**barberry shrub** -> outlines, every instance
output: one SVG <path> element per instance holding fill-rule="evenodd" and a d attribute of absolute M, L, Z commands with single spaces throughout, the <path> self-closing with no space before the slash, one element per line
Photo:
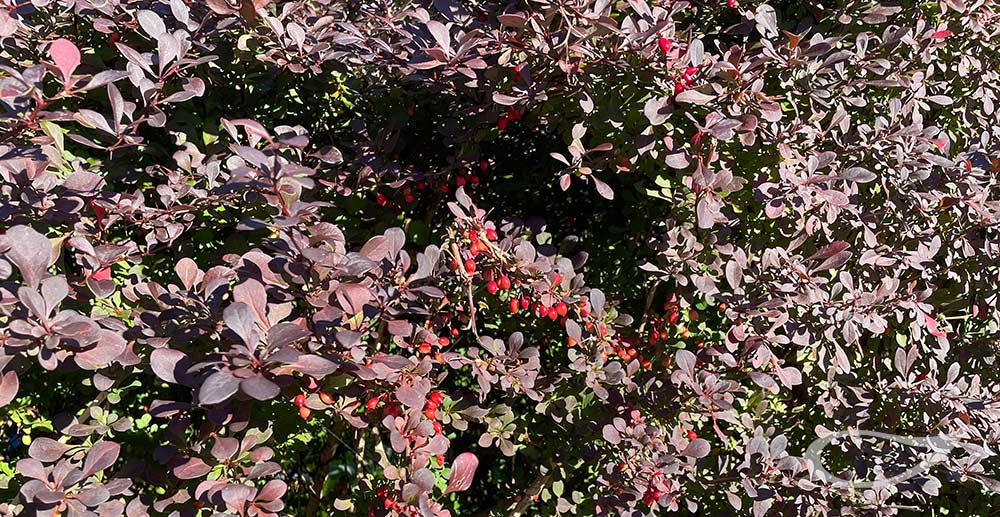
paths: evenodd
<path fill-rule="evenodd" d="M 984 514 L 995 509 L 1000 428 L 1000 301 L 1000 6 L 993 0 L 871 1 L 525 1 L 5 0 L 0 2 L 0 346 L 0 515 L 423 515 L 643 515 L 674 511 L 727 515 Z M 928 452 L 865 436 L 834 441 L 824 452 L 824 467 L 842 478 L 875 485 L 862 491 L 824 477 L 804 454 L 813 441 L 848 429 L 945 438 L 961 445 L 907 479 L 881 483 L 927 459 Z"/>

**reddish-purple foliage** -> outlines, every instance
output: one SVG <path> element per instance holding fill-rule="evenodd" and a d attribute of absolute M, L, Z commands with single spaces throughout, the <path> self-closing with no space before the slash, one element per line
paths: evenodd
<path fill-rule="evenodd" d="M 3 459 L 16 470 L 0 477 L 3 515 L 256 515 L 339 513 L 366 515 L 642 515 L 670 511 L 837 515 L 929 510 L 982 511 L 1000 484 L 992 474 L 1000 432 L 1000 386 L 995 354 L 1000 338 L 1000 122 L 1000 7 L 992 0 L 942 0 L 914 6 L 872 2 L 644 2 L 401 2 L 120 0 L 115 2 L 12 0 L 0 5 L 0 392 L 0 429 L 18 436 L 34 417 L 48 424 Z M 934 469 L 904 482 L 858 492 L 825 484 L 802 454 L 813 439 L 851 427 L 959 439 L 966 445 Z M 911 453 L 860 441 L 837 443 L 831 464 L 845 476 L 882 480 L 920 460 Z M 568 230 L 589 217 L 593 222 L 576 238 Z"/>

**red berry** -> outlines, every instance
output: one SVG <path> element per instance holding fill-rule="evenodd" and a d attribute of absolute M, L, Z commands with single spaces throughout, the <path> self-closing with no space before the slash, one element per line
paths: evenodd
<path fill-rule="evenodd" d="M 479 165 L 481 170 L 485 172 L 488 169 L 489 165 L 488 161 L 484 159 L 481 159 Z"/>
<path fill-rule="evenodd" d="M 690 429 L 687 433 L 687 438 L 692 441 L 696 439 L 697 439 L 697 435 L 695 431 Z"/>
<path fill-rule="evenodd" d="M 433 423 L 433 427 L 435 434 L 441 434 L 443 429 L 443 428 L 442 424 L 438 421 L 436 419 Z"/>
<path fill-rule="evenodd" d="M 415 202 L 415 196 L 411 194 L 405 194 L 404 197 L 404 201 L 407 203 L 411 203 Z"/>
<path fill-rule="evenodd" d="M 433 421 L 436 417 L 436 408 L 432 407 L 427 407 L 424 411 L 424 413 L 425 417 Z"/>
<path fill-rule="evenodd" d="M 727 0 L 727 5 L 730 7 L 736 7 L 737 3 L 737 1 L 735 0 Z"/>
<path fill-rule="evenodd" d="M 470 258 L 469 258 L 465 260 L 464 267 L 466 272 L 470 275 L 474 273 L 476 269 L 476 265 L 474 260 Z"/>
<path fill-rule="evenodd" d="M 302 419 L 307 420 L 311 417 L 311 409 L 307 407 L 303 406 L 299 408 L 299 414 Z"/>
<path fill-rule="evenodd" d="M 387 198 L 381 193 L 377 193 L 376 196 L 376 200 L 379 205 L 384 206 L 387 202 Z"/>
<path fill-rule="evenodd" d="M 449 264 L 449 266 L 450 270 L 454 271 L 458 269 L 458 261 L 454 259 L 452 259 Z"/>
<path fill-rule="evenodd" d="M 439 392 L 433 392 L 429 395 L 428 400 L 436 406 L 440 405 L 444 401 L 444 396 Z"/>
<path fill-rule="evenodd" d="M 522 114 L 511 106 L 508 106 L 507 111 L 507 118 L 511 121 L 517 121 L 522 118 Z"/>
<path fill-rule="evenodd" d="M 496 293 L 499 289 L 499 287 L 496 281 L 492 280 L 490 280 L 487 284 L 487 289 L 490 294 L 496 294 Z"/>
<path fill-rule="evenodd" d="M 511 299 L 510 302 L 510 310 L 511 314 L 515 314 L 518 312 L 519 308 L 519 304 L 517 299 Z"/>
<path fill-rule="evenodd" d="M 558 315 L 561 316 L 565 316 L 567 313 L 567 307 L 565 303 L 560 301 L 555 305 L 555 309 Z"/>
<path fill-rule="evenodd" d="M 458 329 L 454 328 L 452 328 L 450 332 L 452 337 L 456 339 L 459 335 L 460 334 Z"/>
<path fill-rule="evenodd" d="M 387 509 L 391 508 L 395 506 L 395 502 L 393 499 L 389 498 L 385 498 L 384 503 L 384 508 Z"/>
<path fill-rule="evenodd" d="M 320 392 L 319 396 L 321 401 L 325 404 L 328 405 L 332 405 L 334 402 L 333 398 L 327 393 L 325 392 Z"/>
<path fill-rule="evenodd" d="M 462 175 L 457 175 L 455 179 L 455 184 L 460 187 L 465 185 L 466 181 L 466 178 Z"/>
<path fill-rule="evenodd" d="M 377 496 L 381 498 L 385 497 L 387 493 L 387 489 L 383 486 L 384 487 L 379 487 L 377 490 Z"/>
<path fill-rule="evenodd" d="M 377 396 L 369 399 L 366 403 L 366 407 L 368 410 L 372 410 L 376 409 L 379 404 L 381 400 L 381 396 Z"/>
<path fill-rule="evenodd" d="M 473 174 L 468 176 L 469 182 L 473 185 L 478 185 L 480 180 L 479 179 L 478 175 Z"/>
<path fill-rule="evenodd" d="M 439 467 L 443 466 L 444 462 L 444 459 L 443 455 L 439 454 L 435 456 L 436 462 Z"/>
<path fill-rule="evenodd" d="M 556 308 L 554 307 L 550 307 L 548 308 L 547 309 L 547 315 L 550 320 L 554 321 L 559 317 L 558 312 Z"/>
<path fill-rule="evenodd" d="M 581 309 L 580 312 L 581 317 L 586 317 L 589 315 L 589 311 L 585 309 Z"/>
<path fill-rule="evenodd" d="M 497 240 L 498 236 L 496 230 L 492 228 L 487 228 L 485 231 L 486 238 L 492 241 Z"/>
<path fill-rule="evenodd" d="M 530 303 L 527 297 L 522 297 L 520 300 L 520 305 L 522 310 L 528 309 Z"/>
<path fill-rule="evenodd" d="M 502 116 L 498 119 L 497 123 L 497 127 L 499 131 L 504 131 L 508 124 L 509 120 L 506 116 Z"/>
<path fill-rule="evenodd" d="M 499 282 L 499 286 L 501 290 L 508 290 L 511 286 L 510 278 L 505 275 L 504 275 L 500 277 Z"/>
<path fill-rule="evenodd" d="M 671 43 L 670 40 L 664 37 L 659 37 L 657 43 L 659 48 L 661 52 L 665 53 L 669 51 L 671 47 Z"/>
<path fill-rule="evenodd" d="M 685 87 L 684 83 L 682 81 L 678 80 L 679 81 L 675 81 L 674 87 L 675 93 L 680 93 L 680 92 L 684 91 Z"/>
<path fill-rule="evenodd" d="M 418 352 L 422 354 L 429 354 L 431 351 L 431 346 L 430 344 L 425 342 L 425 343 L 420 344 L 418 347 Z"/>
<path fill-rule="evenodd" d="M 296 395 L 294 399 L 294 401 L 295 405 L 299 407 L 304 407 L 306 398 L 304 394 L 300 393 L 300 394 Z"/>
<path fill-rule="evenodd" d="M 441 346 L 448 346 L 450 342 L 449 338 L 445 337 L 439 337 L 438 340 L 438 344 Z"/>

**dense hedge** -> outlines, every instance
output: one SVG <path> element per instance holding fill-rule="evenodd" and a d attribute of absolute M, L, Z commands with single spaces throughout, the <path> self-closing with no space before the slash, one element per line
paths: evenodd
<path fill-rule="evenodd" d="M 638 515 L 677 512 L 798 515 L 984 514 L 997 509 L 996 451 L 1000 448 L 1000 300 L 1000 6 L 993 0 L 861 1 L 493 1 L 5 0 L 0 3 L 0 401 L 0 515 Z M 942 435 L 962 445 L 915 477 L 862 490 L 834 483 L 802 455 L 815 439 L 853 428 L 913 436 Z M 919 462 L 921 450 L 875 439 L 836 440 L 826 451 L 825 468 L 856 481 L 886 480 Z"/>

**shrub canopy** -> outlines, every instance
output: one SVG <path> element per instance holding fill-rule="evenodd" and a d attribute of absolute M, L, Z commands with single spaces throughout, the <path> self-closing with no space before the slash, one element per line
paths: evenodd
<path fill-rule="evenodd" d="M 0 515 L 642 515 L 673 511 L 747 515 L 982 514 L 994 507 L 1000 418 L 997 348 L 1000 343 L 1000 6 L 994 0 L 870 1 L 525 1 L 6 0 L 0 9 L 0 424 L 7 445 L 0 460 Z M 942 435 L 959 446 L 910 478 L 885 482 L 928 456 L 923 450 L 869 437 L 835 440 L 824 451 L 825 470 L 873 486 L 860 491 L 825 477 L 805 451 L 818 438 L 856 429 L 912 436 Z"/>

